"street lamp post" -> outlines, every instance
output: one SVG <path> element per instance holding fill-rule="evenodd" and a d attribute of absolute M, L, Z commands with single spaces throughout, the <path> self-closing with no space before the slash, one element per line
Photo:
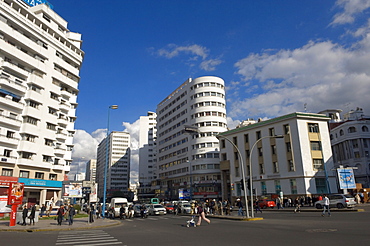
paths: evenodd
<path fill-rule="evenodd" d="M 246 215 L 248 219 L 249 217 L 249 212 L 248 201 L 246 189 L 245 184 L 245 176 L 244 165 L 243 158 L 239 149 L 230 139 L 226 137 L 221 135 L 218 135 L 215 137 L 219 139 L 222 138 L 226 140 L 237 150 L 239 157 L 242 169 L 242 175 L 244 190 L 243 188 L 245 201 L 246 211 Z M 251 208 L 253 213 L 253 205 Z"/>
<path fill-rule="evenodd" d="M 102 217 L 105 218 L 106 203 L 107 181 L 107 171 L 109 159 L 109 127 L 110 113 L 110 109 L 117 109 L 118 107 L 118 105 L 110 105 L 108 109 L 108 121 L 107 125 L 106 142 L 106 158 L 104 168 L 104 183 L 103 200 Z"/>
<path fill-rule="evenodd" d="M 252 153 L 254 148 L 257 144 L 259 142 L 263 140 L 261 139 L 270 138 L 282 138 L 285 136 L 281 135 L 276 135 L 274 136 L 265 136 L 258 139 L 253 145 L 250 151 L 249 156 L 249 177 L 251 198 L 251 217 L 254 218 L 253 201 L 253 188 L 252 171 Z"/>

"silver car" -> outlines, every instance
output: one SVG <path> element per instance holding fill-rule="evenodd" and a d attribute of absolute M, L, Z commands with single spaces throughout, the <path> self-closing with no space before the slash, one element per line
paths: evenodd
<path fill-rule="evenodd" d="M 350 208 L 355 206 L 356 204 L 355 200 L 353 196 L 348 194 L 330 194 L 328 196 L 330 203 L 329 207 L 332 208 L 336 208 L 340 209 L 345 208 Z M 322 200 L 320 201 L 315 202 L 315 207 L 318 209 L 322 209 L 324 204 L 324 201 Z"/>

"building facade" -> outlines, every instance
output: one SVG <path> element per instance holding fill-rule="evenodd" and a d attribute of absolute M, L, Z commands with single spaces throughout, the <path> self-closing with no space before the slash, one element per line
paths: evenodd
<path fill-rule="evenodd" d="M 62 182 L 70 170 L 73 135 L 75 131 L 74 126 L 76 110 L 80 68 L 85 54 L 81 49 L 81 34 L 70 32 L 67 27 L 67 22 L 45 4 L 36 5 L 32 7 L 20 0 L 0 0 L 0 156 L 0 165 L 2 181 L 9 177 L 16 177 L 26 185 L 25 190 L 24 202 L 41 204 L 52 199 L 55 201 L 61 197 Z"/>
<path fill-rule="evenodd" d="M 98 197 L 103 199 L 104 189 L 104 179 L 105 169 L 106 163 L 108 163 L 107 168 L 106 185 L 107 199 L 113 196 L 128 196 L 129 192 L 130 184 L 130 141 L 130 134 L 127 132 L 116 131 L 112 131 L 107 138 L 106 138 L 98 145 L 97 154 L 97 160 L 96 167 L 97 171 L 96 176 L 96 181 L 98 184 Z M 108 145 L 106 144 L 108 139 Z"/>
<path fill-rule="evenodd" d="M 332 145 L 333 157 L 335 168 L 339 168 L 341 166 L 348 168 L 352 167 L 354 172 L 356 183 L 361 183 L 364 188 L 370 188 L 370 116 L 365 114 L 361 108 L 357 108 L 356 110 L 350 110 L 348 113 L 344 114 L 343 120 L 331 121 L 329 125 L 330 127 L 330 137 Z M 337 110 L 338 115 L 342 110 Z"/>
<path fill-rule="evenodd" d="M 85 180 L 88 181 L 96 182 L 96 159 L 90 159 L 86 164 L 86 171 Z"/>
<path fill-rule="evenodd" d="M 137 187 L 138 197 L 140 201 L 146 198 L 151 198 L 155 196 L 155 193 L 151 186 L 152 186 L 152 181 L 157 179 L 155 170 L 156 156 L 155 139 L 156 141 L 156 113 L 152 112 L 148 112 L 146 116 L 140 116 L 139 139 L 139 186 Z"/>
<path fill-rule="evenodd" d="M 159 184 L 156 188 L 160 191 L 158 197 L 169 200 L 175 200 L 180 198 L 191 199 L 197 199 L 216 198 L 221 196 L 221 181 L 219 165 L 219 147 L 216 135 L 227 130 L 225 92 L 224 81 L 220 78 L 212 76 L 207 76 L 194 79 L 189 79 L 181 85 L 161 102 L 157 106 L 157 167 Z M 189 129 L 194 131 L 189 133 Z"/>
<path fill-rule="evenodd" d="M 220 134 L 220 152 L 222 179 L 223 199 L 230 199 L 234 202 L 237 197 L 245 196 L 241 188 L 242 182 L 242 163 L 244 168 L 247 181 L 252 177 L 254 191 L 257 196 L 288 196 L 293 198 L 297 196 L 306 195 L 312 196 L 318 194 L 337 192 L 336 179 L 335 175 L 330 144 L 329 132 L 327 124 L 329 118 L 321 114 L 294 113 L 283 116 L 243 126 Z M 232 141 L 238 148 L 237 149 L 228 141 Z M 252 176 L 250 176 L 250 164 L 252 168 Z M 244 189 L 248 189 L 248 181 Z"/>

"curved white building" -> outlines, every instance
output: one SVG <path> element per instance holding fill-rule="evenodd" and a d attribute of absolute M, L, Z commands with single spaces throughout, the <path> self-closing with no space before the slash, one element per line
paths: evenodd
<path fill-rule="evenodd" d="M 225 90 L 224 82 L 221 78 L 212 76 L 204 76 L 193 80 L 189 79 L 186 81 L 157 106 L 157 167 L 159 182 L 158 192 L 161 198 L 174 200 L 182 197 L 181 193 L 183 190 L 184 198 L 189 199 L 193 199 L 216 198 L 221 197 L 221 180 L 219 166 L 219 140 L 215 137 L 218 133 L 227 131 Z M 184 130 L 189 126 L 199 131 L 199 133 L 190 133 Z"/>

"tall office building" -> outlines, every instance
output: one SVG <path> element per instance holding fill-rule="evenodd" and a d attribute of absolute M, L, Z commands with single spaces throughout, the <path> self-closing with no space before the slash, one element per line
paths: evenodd
<path fill-rule="evenodd" d="M 103 199 L 104 189 L 104 182 L 105 166 L 108 161 L 107 169 L 106 184 L 106 194 L 107 198 L 114 196 L 112 195 L 124 196 L 126 197 L 130 194 L 128 193 L 130 186 L 129 187 L 130 175 L 130 135 L 128 132 L 112 131 L 108 137 L 108 146 L 106 137 L 98 146 L 97 153 L 97 168 L 96 181 L 98 184 L 98 197 Z"/>
<path fill-rule="evenodd" d="M 219 165 L 219 142 L 216 135 L 227 130 L 225 92 L 224 81 L 220 78 L 212 76 L 207 76 L 194 79 L 189 79 L 182 84 L 157 105 L 157 165 L 159 182 L 160 198 L 172 200 L 181 198 L 192 199 L 217 198 L 221 195 L 221 181 Z M 193 130 L 191 133 L 187 130 Z"/>
<path fill-rule="evenodd" d="M 88 181 L 96 182 L 96 159 L 90 159 L 86 164 L 86 171 L 85 180 Z"/>
<path fill-rule="evenodd" d="M 25 184 L 25 196 L 24 200 L 30 203 L 44 203 L 52 198 L 56 200 L 61 198 L 62 182 L 70 170 L 73 135 L 75 131 L 74 126 L 77 103 L 78 85 L 80 79 L 79 74 L 84 55 L 81 49 L 81 34 L 70 32 L 67 27 L 67 22 L 55 12 L 46 4 L 35 5 L 42 1 L 0 0 L 0 156 L 1 180 L 6 182 L 10 180 L 21 182 Z M 30 6 L 27 2 L 35 6 Z"/>
<path fill-rule="evenodd" d="M 152 112 L 148 112 L 146 116 L 140 116 L 139 139 L 139 182 L 140 186 L 137 187 L 139 199 L 147 198 L 151 198 L 155 196 L 155 194 L 152 189 L 151 186 L 152 181 L 157 179 L 155 170 L 156 156 L 155 142 L 156 138 L 156 113 Z"/>

